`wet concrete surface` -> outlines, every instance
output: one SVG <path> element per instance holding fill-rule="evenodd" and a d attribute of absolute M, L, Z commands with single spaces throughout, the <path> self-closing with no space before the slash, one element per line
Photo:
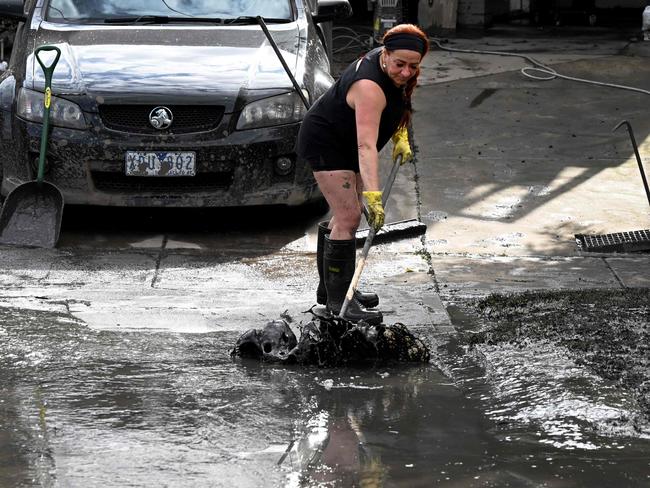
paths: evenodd
<path fill-rule="evenodd" d="M 558 426 L 554 431 L 506 422 L 494 415 L 498 404 L 507 400 L 494 394 L 477 364 L 464 360 L 446 374 L 434 366 L 369 369 L 325 369 L 280 367 L 230 359 L 228 352 L 238 334 L 231 332 L 189 334 L 180 332 L 96 330 L 67 314 L 2 307 L 1 333 L 2 437 L 0 484 L 7 486 L 313 486 L 331 481 L 336 486 L 478 486 L 562 486 L 593 485 L 604 479 L 616 486 L 646 486 L 648 444 L 622 435 L 568 433 L 569 440 L 579 438 L 574 446 L 557 444 L 566 437 Z"/>
<path fill-rule="evenodd" d="M 468 340 L 471 345 L 494 345 L 502 343 L 527 348 L 534 342 L 547 341 L 569 350 L 576 359 L 576 365 L 585 365 L 602 377 L 630 390 L 637 398 L 642 419 L 635 424 L 639 432 L 648 438 L 647 421 L 650 417 L 650 372 L 649 363 L 650 337 L 648 332 L 650 312 L 650 292 L 646 289 L 626 290 L 616 292 L 599 290 L 563 292 L 530 292 L 514 296 L 492 295 L 477 302 L 475 308 L 485 324 L 480 332 L 469 336 Z"/>
<path fill-rule="evenodd" d="M 282 367 L 232 359 L 229 353 L 240 333 L 284 316 L 296 331 L 316 296 L 316 222 L 325 217 L 312 210 L 273 209 L 176 211 L 66 207 L 59 248 L 51 250 L 0 247 L 0 486 L 649 486 L 648 420 L 639 391 L 580 360 L 559 323 L 546 331 L 544 317 L 552 312 L 562 316 L 561 294 L 583 289 L 608 296 L 648 287 L 648 254 L 587 255 L 577 251 L 572 234 L 647 227 L 647 208 L 626 137 L 608 132 L 624 116 L 634 123 L 643 158 L 648 157 L 645 106 L 623 92 L 597 91 L 559 81 L 536 83 L 522 78 L 512 64 L 433 52 L 424 69 L 430 75 L 416 93 L 413 128 L 418 160 L 401 168 L 387 210 L 387 222 L 420 216 L 428 225 L 427 236 L 379 245 L 371 251 L 361 287 L 379 292 L 386 323 L 403 322 L 432 346 L 433 358 L 427 366 L 344 369 Z M 574 74 L 612 76 L 615 80 L 647 85 L 647 67 L 624 39 L 608 36 L 603 39 L 535 39 L 535 46 L 509 38 L 453 40 L 464 47 L 532 50 L 538 56 Z M 577 330 L 602 311 L 614 333 L 647 316 L 630 301 L 615 305 L 604 299 L 570 304 Z M 472 344 L 464 338 L 488 327 L 504 327 L 530 337 Z M 523 293 L 559 293 L 553 309 L 536 295 L 525 307 L 514 307 L 509 300 Z M 476 305 L 493 293 L 502 294 L 492 316 Z M 383 172 L 388 172 L 389 152 L 382 152 Z"/>

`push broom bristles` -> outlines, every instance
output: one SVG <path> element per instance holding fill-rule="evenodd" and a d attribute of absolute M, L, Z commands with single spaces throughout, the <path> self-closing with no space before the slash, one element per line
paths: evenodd
<path fill-rule="evenodd" d="M 374 236 L 373 243 L 382 243 L 391 242 L 399 239 L 411 237 L 417 237 L 423 235 L 427 229 L 427 225 L 416 219 L 409 219 L 385 224 L 379 232 Z M 369 229 L 361 229 L 356 232 L 356 240 L 357 246 L 363 246 L 368 235 Z"/>

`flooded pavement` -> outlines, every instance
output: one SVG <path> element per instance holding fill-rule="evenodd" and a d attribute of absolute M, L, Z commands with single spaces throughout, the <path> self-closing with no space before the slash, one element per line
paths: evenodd
<path fill-rule="evenodd" d="M 455 486 L 600 486 L 647 486 L 650 443 L 626 427 L 625 412 L 631 412 L 631 399 L 585 374 L 559 365 L 556 376 L 551 369 L 562 359 L 555 350 L 536 358 L 537 364 L 509 353 L 510 359 L 486 373 L 474 359 L 451 348 L 437 359 L 445 374 L 436 365 L 349 369 L 326 369 L 277 366 L 229 358 L 229 351 L 238 335 L 234 331 L 191 334 L 141 330 L 94 330 L 67 314 L 4 307 L 0 309 L 0 381 L 2 392 L 0 407 L 0 485 L 5 486 Z M 516 362 L 538 368 L 537 377 L 516 367 Z M 603 431 L 592 428 L 603 420 L 613 428 Z M 510 366 L 522 374 L 498 372 Z M 416 331 L 426 337 L 426 329 Z"/>
<path fill-rule="evenodd" d="M 298 450 L 307 449 L 300 440 L 318 414 L 335 406 L 328 398 L 330 392 L 359 391 L 341 410 L 373 403 L 392 409 L 388 401 L 411 404 L 409 399 L 422 383 L 431 397 L 439 395 L 435 384 L 448 382 L 435 368 L 380 370 L 322 370 L 310 368 L 285 368 L 233 360 L 229 355 L 240 333 L 283 316 L 295 328 L 315 301 L 316 274 L 315 257 L 303 222 L 257 224 L 254 220 L 223 225 L 223 232 L 191 232 L 192 225 L 185 221 L 138 227 L 138 211 L 128 221 L 94 221 L 87 234 L 72 230 L 84 222 L 66 222 L 63 246 L 54 250 L 1 247 L 0 283 L 0 384 L 3 390 L 1 408 L 0 486 L 288 486 L 312 470 L 297 463 Z M 426 263 L 419 254 L 390 251 L 397 245 L 414 247 L 414 242 L 381 246 L 369 261 L 363 285 L 379 290 L 387 320 L 399 320 L 426 331 L 436 313 L 430 308 L 432 284 Z M 411 408 L 428 408 L 427 399 Z M 444 387 L 458 397 L 451 384 Z M 384 387 L 392 393 L 383 397 Z M 107 212 L 108 217 L 124 214 Z"/>

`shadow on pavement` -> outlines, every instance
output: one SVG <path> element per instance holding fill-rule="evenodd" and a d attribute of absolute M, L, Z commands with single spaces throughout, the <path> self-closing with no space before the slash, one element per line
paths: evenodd
<path fill-rule="evenodd" d="M 322 205 L 309 205 L 298 207 L 279 207 L 209 208 L 136 208 L 73 206 L 65 207 L 59 248 L 94 247 L 115 248 L 134 247 L 147 248 L 174 247 L 187 249 L 222 250 L 234 249 L 245 251 L 266 253 L 280 248 L 304 236 L 307 231 L 328 210 Z"/>

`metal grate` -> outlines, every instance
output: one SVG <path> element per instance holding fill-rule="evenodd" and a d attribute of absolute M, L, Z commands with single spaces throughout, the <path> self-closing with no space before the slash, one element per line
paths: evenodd
<path fill-rule="evenodd" d="M 576 234 L 575 239 L 580 250 L 590 252 L 634 252 L 650 250 L 650 229 L 617 233 L 598 235 L 592 235 Z"/>
<path fill-rule="evenodd" d="M 233 172 L 222 172 L 200 173 L 192 177 L 145 177 L 127 176 L 123 173 L 92 171 L 92 177 L 96 189 L 108 193 L 163 193 L 168 194 L 210 192 L 229 188 L 233 179 Z"/>
<path fill-rule="evenodd" d="M 216 128 L 223 117 L 224 107 L 220 106 L 174 105 L 167 105 L 173 116 L 173 121 L 169 130 L 158 130 L 151 126 L 149 116 L 155 105 L 99 105 L 99 113 L 103 123 L 109 129 L 128 132 L 151 134 L 186 133 L 209 131 Z"/>

